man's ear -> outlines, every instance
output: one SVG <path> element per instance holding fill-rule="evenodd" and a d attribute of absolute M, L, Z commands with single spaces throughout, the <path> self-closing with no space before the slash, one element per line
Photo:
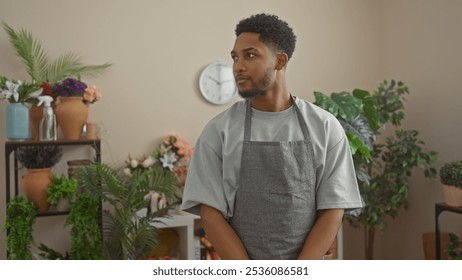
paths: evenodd
<path fill-rule="evenodd" d="M 288 55 L 285 53 L 279 53 L 277 54 L 276 55 L 276 60 L 277 58 L 275 69 L 278 70 L 282 70 L 286 67 L 288 60 Z"/>

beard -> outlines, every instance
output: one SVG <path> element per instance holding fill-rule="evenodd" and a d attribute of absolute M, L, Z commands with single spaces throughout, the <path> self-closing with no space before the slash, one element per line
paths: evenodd
<path fill-rule="evenodd" d="M 238 89 L 238 92 L 241 97 L 245 99 L 250 99 L 259 96 L 264 95 L 268 88 L 271 84 L 271 80 L 272 68 L 270 67 L 265 70 L 264 75 L 261 82 L 257 84 L 256 84 L 250 77 L 248 82 L 252 83 L 254 85 L 250 88 L 244 90 Z"/>

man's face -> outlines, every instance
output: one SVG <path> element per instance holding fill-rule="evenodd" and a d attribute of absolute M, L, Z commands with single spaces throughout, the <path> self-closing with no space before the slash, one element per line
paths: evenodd
<path fill-rule="evenodd" d="M 236 39 L 231 55 L 234 62 L 233 65 L 233 71 L 240 95 L 244 98 L 251 98 L 256 96 L 263 95 L 266 91 L 270 90 L 276 77 L 275 72 L 276 57 L 272 50 L 264 43 L 259 40 L 259 33 L 241 33 Z"/>

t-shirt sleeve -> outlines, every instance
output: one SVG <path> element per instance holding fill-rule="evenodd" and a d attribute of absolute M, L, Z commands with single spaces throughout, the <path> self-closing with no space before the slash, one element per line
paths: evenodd
<path fill-rule="evenodd" d="M 317 185 L 317 209 L 319 210 L 324 209 L 343 208 L 347 214 L 354 215 L 358 213 L 358 209 L 362 207 L 362 203 L 356 178 L 354 166 L 347 137 L 343 136 L 339 142 L 327 150 L 324 164 L 320 165 L 317 170 L 319 181 Z"/>
<path fill-rule="evenodd" d="M 206 204 L 222 212 L 225 218 L 227 215 L 227 205 L 223 188 L 223 181 L 222 176 L 223 172 L 222 158 L 220 154 L 216 152 L 217 147 L 212 148 L 211 145 L 204 141 L 204 132 L 196 143 L 186 179 L 182 205 L 181 209 L 187 212 L 198 215 L 200 214 L 200 204 Z"/>

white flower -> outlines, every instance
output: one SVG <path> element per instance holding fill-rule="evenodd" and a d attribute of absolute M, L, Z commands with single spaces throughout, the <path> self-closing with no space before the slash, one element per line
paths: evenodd
<path fill-rule="evenodd" d="M 167 167 L 168 167 L 170 171 L 173 171 L 174 166 L 172 165 L 177 161 L 177 157 L 175 153 L 170 152 L 163 155 L 160 159 L 160 160 L 162 163 L 164 168 Z"/>
<path fill-rule="evenodd" d="M 38 90 L 28 94 L 29 97 L 32 98 L 36 98 L 40 96 L 43 91 L 43 88 L 42 88 L 38 89 Z"/>
<path fill-rule="evenodd" d="M 14 83 L 10 81 L 6 81 L 5 86 L 7 87 L 2 91 L 2 95 L 6 97 L 3 98 L 9 99 L 12 95 L 16 103 L 19 99 L 19 93 L 17 92 L 18 88 L 22 85 L 22 82 L 21 81 L 17 81 L 17 83 Z"/>
<path fill-rule="evenodd" d="M 131 172 L 130 168 L 126 167 L 128 168 L 126 168 L 123 170 L 125 175 L 130 176 L 131 176 Z"/>
<path fill-rule="evenodd" d="M 145 168 L 148 168 L 154 164 L 155 162 L 155 158 L 151 157 L 153 156 L 149 156 L 142 162 L 142 166 Z"/>
<path fill-rule="evenodd" d="M 131 159 L 130 162 L 130 164 L 132 168 L 136 168 L 138 165 L 139 164 L 137 160 L 135 159 Z"/>

